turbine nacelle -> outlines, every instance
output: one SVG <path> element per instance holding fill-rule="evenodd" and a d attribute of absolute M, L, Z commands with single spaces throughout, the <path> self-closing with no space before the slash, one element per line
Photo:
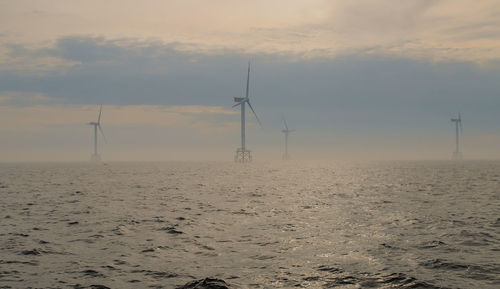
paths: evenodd
<path fill-rule="evenodd" d="M 282 118 L 284 125 L 284 130 L 283 128 L 282 132 L 287 134 L 288 133 L 296 131 L 294 130 L 296 129 L 291 129 L 291 130 L 288 128 L 287 123 L 284 117 Z"/>
<path fill-rule="evenodd" d="M 237 102 L 236 104 L 232 106 L 233 108 L 246 102 L 247 103 L 249 103 L 249 98 L 247 97 L 245 98 L 234 98 L 235 102 Z"/>
<path fill-rule="evenodd" d="M 455 122 L 458 127 L 459 127 L 460 131 L 461 134 L 463 129 L 462 124 L 462 122 L 460 113 L 459 113 L 457 118 L 451 118 L 451 122 Z"/>

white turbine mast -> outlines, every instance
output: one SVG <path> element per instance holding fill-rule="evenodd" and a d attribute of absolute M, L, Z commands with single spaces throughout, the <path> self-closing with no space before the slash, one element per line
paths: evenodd
<path fill-rule="evenodd" d="M 290 157 L 288 153 L 288 139 L 289 133 L 296 131 L 293 129 L 290 130 L 287 125 L 286 119 L 283 116 L 284 129 L 281 131 L 284 133 L 285 139 L 285 151 L 283 155 L 283 160 L 287 160 L 291 158 Z"/>
<path fill-rule="evenodd" d="M 460 135 L 462 135 L 462 122 L 460 113 L 458 113 L 458 117 L 456 118 L 452 118 L 451 121 L 455 123 L 456 133 L 456 148 L 452 155 L 452 159 L 455 160 L 461 160 L 462 158 L 462 153 L 460 150 Z"/>
<path fill-rule="evenodd" d="M 246 148 L 245 122 L 245 104 L 248 104 L 260 126 L 262 127 L 261 123 L 254 110 L 249 100 L 249 90 L 250 68 L 250 61 L 248 64 L 248 69 L 246 89 L 246 94 L 245 98 L 234 97 L 234 100 L 236 103 L 233 108 L 239 105 L 241 106 L 241 147 L 236 150 L 235 158 L 235 162 L 245 163 L 252 161 L 251 151 Z"/>
<path fill-rule="evenodd" d="M 94 144 L 94 150 L 92 155 L 91 156 L 91 161 L 99 161 L 101 160 L 100 155 L 97 150 L 98 139 L 98 135 L 97 130 L 99 130 L 102 135 L 104 140 L 106 140 L 105 136 L 102 129 L 101 124 L 102 105 L 100 105 L 99 108 L 99 112 L 97 122 L 89 122 L 88 125 L 90 125 L 94 126 L 94 141 L 93 146 Z"/>

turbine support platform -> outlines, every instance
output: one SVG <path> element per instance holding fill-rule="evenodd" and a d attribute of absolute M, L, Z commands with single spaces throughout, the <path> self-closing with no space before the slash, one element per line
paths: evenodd
<path fill-rule="evenodd" d="M 236 151 L 235 158 L 234 156 L 234 161 L 238 163 L 247 163 L 252 162 L 252 160 L 251 151 L 244 148 L 238 148 Z"/>
<path fill-rule="evenodd" d="M 94 162 L 100 162 L 101 160 L 101 158 L 99 154 L 92 154 L 91 157 L 91 161 Z"/>

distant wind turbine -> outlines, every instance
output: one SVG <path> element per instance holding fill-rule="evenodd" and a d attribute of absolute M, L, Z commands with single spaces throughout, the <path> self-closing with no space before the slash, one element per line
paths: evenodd
<path fill-rule="evenodd" d="M 453 151 L 452 159 L 455 160 L 461 160 L 462 158 L 462 153 L 460 150 L 459 142 L 459 138 L 462 133 L 462 122 L 460 113 L 458 113 L 458 118 L 452 118 L 451 121 L 455 123 L 456 129 L 456 149 L 454 153 Z"/>
<path fill-rule="evenodd" d="M 245 142 L 246 141 L 245 136 L 245 104 L 248 104 L 258 122 L 260 126 L 262 126 L 260 121 L 255 112 L 249 100 L 249 88 L 250 66 L 250 61 L 248 64 L 248 71 L 246 89 L 246 94 L 245 98 L 241 98 L 235 97 L 233 101 L 237 102 L 233 107 L 233 108 L 239 105 L 241 106 L 241 147 L 237 149 L 235 156 L 235 162 L 239 162 L 243 163 L 252 161 L 251 151 L 247 150 Z"/>
<path fill-rule="evenodd" d="M 105 136 L 102 129 L 101 124 L 102 105 L 100 105 L 99 108 L 99 112 L 97 122 L 90 122 L 87 124 L 95 126 L 94 127 L 94 151 L 91 157 L 91 161 L 99 161 L 101 160 L 100 156 L 97 151 L 97 147 L 98 139 L 97 141 L 98 135 L 97 131 L 99 128 L 99 130 L 102 135 L 104 140 L 105 140 Z"/>
<path fill-rule="evenodd" d="M 288 152 L 288 137 L 289 133 L 296 131 L 294 129 L 290 130 L 287 125 L 285 118 L 283 118 L 284 125 L 284 129 L 281 131 L 284 133 L 285 137 L 285 152 L 283 156 L 283 159 L 286 160 L 290 159 Z"/>

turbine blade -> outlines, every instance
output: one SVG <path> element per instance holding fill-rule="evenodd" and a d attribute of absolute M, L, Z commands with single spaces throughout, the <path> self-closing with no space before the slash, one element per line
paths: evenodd
<path fill-rule="evenodd" d="M 232 106 L 233 108 L 237 106 L 242 104 L 244 101 L 242 101 Z"/>
<path fill-rule="evenodd" d="M 102 111 L 102 105 L 100 105 L 98 117 L 98 119 L 97 123 L 100 124 L 101 115 Z"/>
<path fill-rule="evenodd" d="M 248 72 L 247 79 L 246 94 L 246 99 L 248 99 L 249 95 L 249 85 L 250 69 L 250 60 L 248 63 Z"/>
<path fill-rule="evenodd" d="M 100 124 L 98 124 L 99 131 L 100 131 L 102 135 L 105 142 L 107 143 L 107 140 L 102 129 Z"/>
<path fill-rule="evenodd" d="M 260 127 L 262 128 L 262 125 L 252 106 L 248 100 L 247 102 L 248 104 L 253 113 L 256 118 L 258 122 Z"/>
<path fill-rule="evenodd" d="M 284 127 L 285 125 L 285 130 L 289 131 L 287 124 L 287 123 L 284 117 L 283 116 Z"/>

